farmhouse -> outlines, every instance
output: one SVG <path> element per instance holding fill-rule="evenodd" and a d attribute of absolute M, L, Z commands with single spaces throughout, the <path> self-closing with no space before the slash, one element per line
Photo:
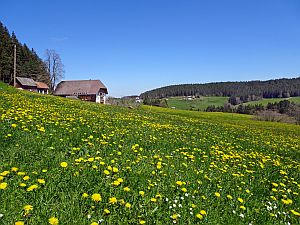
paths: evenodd
<path fill-rule="evenodd" d="M 26 90 L 34 92 L 38 92 L 44 94 L 48 94 L 49 87 L 48 86 L 48 85 L 42 82 L 37 82 L 32 79 L 33 78 L 20 77 L 16 77 L 16 88 L 24 90 Z"/>
<path fill-rule="evenodd" d="M 86 101 L 101 103 L 105 104 L 105 97 L 108 93 L 107 89 L 103 83 L 99 80 L 76 80 L 72 81 L 63 81 L 58 84 L 55 90 L 54 95 L 64 97 L 73 98 L 77 98 Z"/>

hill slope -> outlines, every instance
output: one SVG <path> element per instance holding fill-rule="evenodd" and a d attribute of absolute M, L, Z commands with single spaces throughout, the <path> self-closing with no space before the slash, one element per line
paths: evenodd
<path fill-rule="evenodd" d="M 262 98 L 277 98 L 295 96 L 300 96 L 300 77 L 296 78 L 288 79 L 280 79 L 264 81 L 233 82 L 224 82 L 201 84 L 189 84 L 173 85 L 159 88 L 145 92 L 140 95 L 144 98 L 161 98 L 179 96 L 223 96 L 232 97 L 236 96 L 240 97 L 249 98 L 249 100 L 254 100 L 258 97 Z"/>
<path fill-rule="evenodd" d="M 280 224 L 289 222 L 295 225 L 299 220 L 300 205 L 299 190 L 300 169 L 299 126 L 252 121 L 250 116 L 218 113 L 204 113 L 148 107 L 144 107 L 134 110 L 119 107 L 107 106 L 18 91 L 0 83 L 0 159 L 0 174 L 1 224 L 13 224 L 18 221 L 23 221 L 27 224 L 56 224 L 56 219 L 61 224 L 95 225 L 99 220 L 105 224 L 244 224 L 254 223 L 261 224 Z"/>

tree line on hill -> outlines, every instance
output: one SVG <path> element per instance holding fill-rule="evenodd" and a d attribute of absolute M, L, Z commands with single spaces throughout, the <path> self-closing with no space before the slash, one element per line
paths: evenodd
<path fill-rule="evenodd" d="M 286 79 L 287 78 L 280 79 L 261 81 L 233 82 L 222 82 L 202 84 L 189 84 L 173 85 L 159 88 L 142 93 L 141 96 L 144 99 L 159 99 L 177 96 L 217 96 L 230 97 L 230 104 L 238 104 L 244 102 L 250 101 L 257 100 L 261 98 L 284 98 L 289 97 L 300 96 L 300 77 L 296 78 Z"/>
<path fill-rule="evenodd" d="M 0 22 L 0 81 L 7 83 L 12 83 L 13 79 L 14 65 L 14 45 L 16 45 L 16 72 L 17 76 L 20 76 L 35 79 L 33 80 L 44 82 L 49 84 L 50 80 L 50 76 L 44 63 L 40 57 L 37 54 L 33 48 L 30 49 L 27 45 L 19 42 L 14 32 L 10 34 L 7 28 Z"/>

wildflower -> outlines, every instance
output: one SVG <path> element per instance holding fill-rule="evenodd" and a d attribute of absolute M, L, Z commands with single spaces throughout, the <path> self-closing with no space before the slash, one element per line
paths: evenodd
<path fill-rule="evenodd" d="M 61 162 L 60 166 L 64 168 L 66 168 L 68 165 L 68 163 L 66 162 Z"/>
<path fill-rule="evenodd" d="M 175 183 L 179 186 L 180 186 L 184 183 L 182 181 L 178 181 Z"/>
<path fill-rule="evenodd" d="M 241 198 L 238 198 L 238 200 L 241 204 L 242 203 L 245 201 Z"/>
<path fill-rule="evenodd" d="M 124 181 L 122 178 L 118 178 L 117 181 L 121 183 Z"/>
<path fill-rule="evenodd" d="M 105 170 L 103 171 L 105 175 L 109 175 L 111 173 L 107 170 Z"/>
<path fill-rule="evenodd" d="M 240 206 L 240 209 L 246 210 L 246 207 L 244 206 Z"/>
<path fill-rule="evenodd" d="M 218 197 L 220 197 L 220 193 L 219 192 L 215 192 L 215 196 Z"/>
<path fill-rule="evenodd" d="M 128 187 L 124 187 L 124 189 L 123 190 L 127 192 L 131 191 L 130 190 L 130 188 Z"/>
<path fill-rule="evenodd" d="M 174 220 L 176 220 L 178 218 L 178 214 L 174 214 L 170 217 Z"/>
<path fill-rule="evenodd" d="M 184 192 L 187 192 L 187 189 L 185 188 L 180 189 Z"/>
<path fill-rule="evenodd" d="M 102 200 L 102 198 L 100 194 L 96 193 L 95 192 L 92 196 L 92 200 L 96 202 L 98 202 Z"/>
<path fill-rule="evenodd" d="M 89 225 L 98 225 L 98 223 L 97 222 L 93 222 Z"/>
<path fill-rule="evenodd" d="M 114 167 L 113 168 L 113 172 L 116 173 L 119 171 L 118 168 Z"/>
<path fill-rule="evenodd" d="M 145 220 L 141 220 L 140 219 L 139 224 L 145 224 L 147 222 Z"/>
<path fill-rule="evenodd" d="M 113 183 L 114 186 L 116 186 L 120 185 L 120 182 L 117 180 L 116 179 Z"/>
<path fill-rule="evenodd" d="M 201 210 L 200 213 L 202 215 L 206 215 L 207 214 L 205 210 Z"/>
<path fill-rule="evenodd" d="M 300 213 L 294 210 L 290 210 L 294 215 L 299 216 L 300 216 Z"/>
<path fill-rule="evenodd" d="M 87 198 L 89 195 L 87 193 L 83 193 L 82 196 L 83 198 Z"/>
<path fill-rule="evenodd" d="M 52 217 L 48 220 L 51 225 L 55 225 L 59 224 L 59 222 L 57 218 L 56 217 Z"/>
<path fill-rule="evenodd" d="M 23 179 L 25 181 L 30 179 L 30 177 L 28 176 L 24 176 Z"/>
<path fill-rule="evenodd" d="M 156 202 L 158 200 L 155 198 L 151 198 L 150 201 L 152 202 Z"/>
<path fill-rule="evenodd" d="M 203 214 L 202 216 L 199 212 L 199 214 L 196 214 L 196 217 L 199 219 L 203 219 Z"/>
<path fill-rule="evenodd" d="M 106 214 L 110 214 L 110 209 L 109 211 L 106 207 L 106 209 L 104 209 L 104 213 Z"/>
<path fill-rule="evenodd" d="M 19 221 L 15 222 L 15 225 L 24 225 L 24 222 L 22 221 Z"/>
<path fill-rule="evenodd" d="M 19 186 L 23 187 L 28 186 L 24 183 L 20 183 Z"/>
<path fill-rule="evenodd" d="M 14 172 L 17 172 L 18 170 L 18 168 L 17 167 L 13 167 L 10 169 Z"/>
<path fill-rule="evenodd" d="M 117 203 L 117 199 L 115 197 L 111 197 L 110 199 L 109 197 L 109 202 L 110 204 L 114 204 Z"/>
<path fill-rule="evenodd" d="M 22 208 L 27 212 L 30 212 L 28 211 L 33 210 L 33 206 L 31 205 L 26 205 Z"/>
<path fill-rule="evenodd" d="M 230 195 L 227 195 L 227 197 L 230 201 L 231 200 L 234 198 Z"/>
<path fill-rule="evenodd" d="M 146 195 L 145 194 L 145 192 L 143 191 L 139 191 L 139 194 L 142 196 Z"/>
<path fill-rule="evenodd" d="M 125 206 L 127 208 L 131 208 L 131 204 L 130 203 L 126 203 Z"/>
<path fill-rule="evenodd" d="M 43 184 L 45 184 L 45 180 L 43 179 L 38 179 L 38 181 L 37 179 L 38 183 Z"/>
<path fill-rule="evenodd" d="M 7 188 L 8 184 L 4 182 L 2 183 L 0 183 L 0 189 L 2 189 L 3 190 Z"/>
<path fill-rule="evenodd" d="M 282 199 L 282 202 L 287 205 L 294 203 L 293 202 L 291 199 L 286 199 L 288 200 Z"/>
<path fill-rule="evenodd" d="M 29 191 L 33 191 L 33 190 L 38 188 L 38 185 L 34 184 L 35 185 L 31 185 L 30 187 L 27 188 L 28 193 Z"/>

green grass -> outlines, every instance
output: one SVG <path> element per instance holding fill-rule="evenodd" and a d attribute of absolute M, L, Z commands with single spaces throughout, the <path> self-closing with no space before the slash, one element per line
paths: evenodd
<path fill-rule="evenodd" d="M 0 83 L 0 215 L 0 224 L 14 224 L 18 221 L 22 221 L 27 225 L 50 224 L 49 219 L 55 217 L 63 225 L 91 225 L 103 220 L 102 224 L 144 224 L 190 224 L 288 224 L 299 224 L 300 200 L 300 127 L 296 125 L 253 121 L 252 116 L 222 113 L 208 113 L 143 106 L 136 109 L 132 109 L 71 100 L 52 96 L 47 96 L 16 90 Z M 32 206 L 32 210 L 24 210 L 27 205 Z M 102 198 L 95 198 L 98 193 Z M 118 199 L 114 204 L 112 198 Z"/>
<path fill-rule="evenodd" d="M 290 100 L 288 101 L 293 102 L 297 104 L 300 104 L 300 97 L 291 97 L 289 98 L 278 98 L 262 99 L 257 101 L 253 101 L 245 103 L 242 104 L 247 105 L 252 105 L 261 104 L 265 106 L 269 103 L 273 103 L 278 102 L 285 100 Z"/>
<path fill-rule="evenodd" d="M 228 97 L 203 97 L 197 98 L 190 100 L 184 100 L 184 97 L 171 97 L 173 98 L 168 98 L 167 102 L 169 107 L 175 107 L 176 109 L 189 110 L 191 109 L 196 110 L 204 111 L 207 107 L 211 105 L 220 106 L 224 106 L 225 103 L 228 102 Z"/>

